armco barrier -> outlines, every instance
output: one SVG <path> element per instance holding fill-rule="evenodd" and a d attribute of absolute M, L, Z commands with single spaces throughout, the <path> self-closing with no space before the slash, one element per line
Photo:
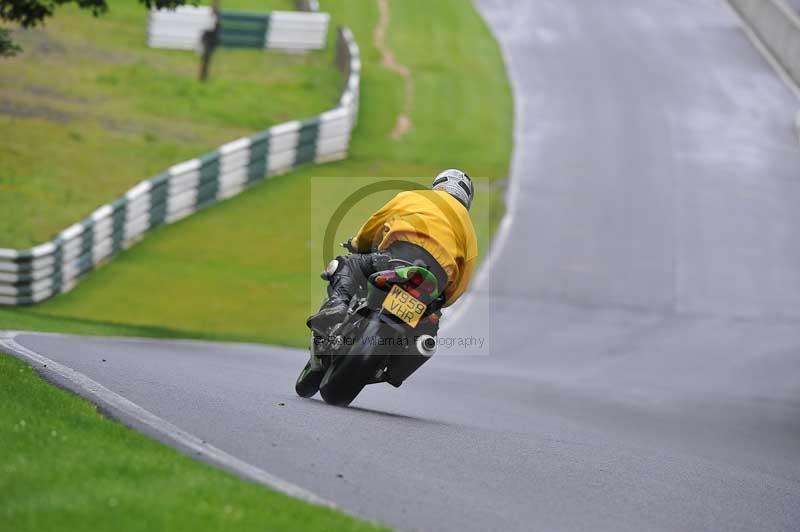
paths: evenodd
<path fill-rule="evenodd" d="M 220 45 L 231 47 L 250 47 L 268 49 L 298 50 L 324 49 L 329 21 L 329 13 L 278 11 L 258 13 L 228 10 L 221 10 L 219 15 L 220 29 Z M 202 35 L 205 31 L 213 28 L 216 20 L 211 8 L 184 6 L 173 10 L 151 10 L 148 15 L 147 34 L 147 42 L 150 47 L 173 49 L 200 49 Z"/>
<path fill-rule="evenodd" d="M 236 140 L 200 157 L 175 165 L 156 177 L 143 181 L 116 200 L 95 210 L 90 216 L 62 231 L 52 240 L 26 250 L 0 249 L 0 305 L 21 305 L 34 304 L 71 289 L 82 276 L 137 241 L 150 229 L 182 219 L 202 208 L 238 194 L 250 185 L 265 178 L 285 172 L 301 164 L 342 159 L 347 155 L 351 131 L 357 120 L 361 63 L 358 48 L 349 28 L 339 28 L 337 43 L 337 65 L 345 76 L 346 83 L 337 107 L 310 119 L 284 123 L 247 137 Z"/>
<path fill-rule="evenodd" d="M 730 4 L 739 14 L 752 31 L 787 72 L 796 84 L 800 85 L 800 16 L 783 0 L 729 0 Z"/>

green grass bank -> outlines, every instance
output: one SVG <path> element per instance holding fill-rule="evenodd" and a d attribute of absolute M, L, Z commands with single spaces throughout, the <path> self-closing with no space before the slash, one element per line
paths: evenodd
<path fill-rule="evenodd" d="M 202 464 L 102 416 L 87 402 L 45 382 L 27 365 L 5 354 L 0 354 L 0 445 L 3 450 L 3 460 L 0 466 L 0 529 L 18 532 L 53 530 L 113 530 L 121 532 L 162 530 L 174 532 L 204 530 L 227 531 L 305 530 L 314 531 L 368 531 L 381 529 L 326 508 L 310 505 Z"/>

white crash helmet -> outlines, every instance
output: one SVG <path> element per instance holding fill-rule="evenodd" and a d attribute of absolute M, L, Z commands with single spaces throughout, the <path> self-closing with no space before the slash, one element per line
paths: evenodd
<path fill-rule="evenodd" d="M 474 196 L 474 188 L 470 177 L 463 171 L 456 169 L 447 169 L 436 176 L 431 186 L 432 190 L 441 190 L 448 193 L 459 201 L 469 210 Z"/>

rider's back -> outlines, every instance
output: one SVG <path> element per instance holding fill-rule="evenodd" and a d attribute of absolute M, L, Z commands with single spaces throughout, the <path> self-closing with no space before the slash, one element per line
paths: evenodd
<path fill-rule="evenodd" d="M 433 256 L 449 276 L 445 293 L 447 305 L 454 303 L 466 289 L 473 272 L 478 253 L 476 234 L 467 209 L 456 199 L 446 192 L 438 190 L 416 190 L 399 193 L 368 219 L 361 228 L 352 242 L 360 252 L 385 251 L 396 241 L 408 242 L 420 246 Z"/>

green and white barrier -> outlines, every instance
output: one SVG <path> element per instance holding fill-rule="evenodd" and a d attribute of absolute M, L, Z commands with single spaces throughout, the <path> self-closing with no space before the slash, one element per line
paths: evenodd
<path fill-rule="evenodd" d="M 92 214 L 62 231 L 52 240 L 29 249 L 0 249 L 0 305 L 25 305 L 34 304 L 69 290 L 86 274 L 141 239 L 146 232 L 161 225 L 175 222 L 205 207 L 239 194 L 249 186 L 266 178 L 286 172 L 300 165 L 338 160 L 346 157 L 352 130 L 357 120 L 361 66 L 358 47 L 349 28 L 339 28 L 336 61 L 346 80 L 338 106 L 313 118 L 287 122 L 226 144 L 202 156 L 173 166 L 164 172 L 135 186 L 118 199 L 95 210 Z"/>
<path fill-rule="evenodd" d="M 324 48 L 329 21 L 329 13 L 278 11 L 258 13 L 228 10 L 219 10 L 220 46 L 291 50 L 311 50 Z M 149 46 L 158 48 L 177 49 L 200 49 L 202 34 L 215 26 L 216 18 L 211 8 L 185 6 L 172 10 L 151 10 L 148 17 L 147 40 Z"/>

